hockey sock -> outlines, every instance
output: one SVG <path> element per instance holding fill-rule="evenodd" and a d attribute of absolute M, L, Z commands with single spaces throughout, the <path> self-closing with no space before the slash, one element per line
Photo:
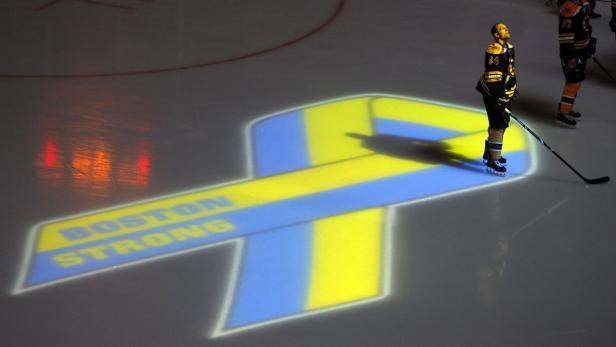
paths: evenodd
<path fill-rule="evenodd" d="M 488 147 L 490 159 L 497 160 L 501 158 L 502 146 L 504 134 L 505 129 L 493 129 L 491 128 L 487 130 L 489 135 L 488 138 Z"/>
<path fill-rule="evenodd" d="M 490 141 L 488 144 L 490 154 L 490 158 L 493 160 L 497 160 L 501 158 L 502 152 L 502 142 L 494 142 Z"/>
<path fill-rule="evenodd" d="M 567 82 L 564 86 L 560 104 L 559 105 L 559 112 L 566 114 L 570 114 L 572 111 L 576 96 L 581 86 L 581 82 Z"/>

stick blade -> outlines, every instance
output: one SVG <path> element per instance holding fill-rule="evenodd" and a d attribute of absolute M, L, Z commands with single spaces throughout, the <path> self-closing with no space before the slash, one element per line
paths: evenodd
<path fill-rule="evenodd" d="M 592 179 L 585 179 L 585 182 L 589 184 L 601 184 L 610 181 L 610 177 L 609 176 L 605 176 L 603 177 Z"/>

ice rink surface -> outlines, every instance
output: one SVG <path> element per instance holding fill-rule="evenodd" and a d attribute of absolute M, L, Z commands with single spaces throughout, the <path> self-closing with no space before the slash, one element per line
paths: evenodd
<path fill-rule="evenodd" d="M 387 224 L 394 242 L 383 249 L 380 300 L 325 309 L 296 319 L 272 319 L 269 324 L 217 335 L 223 310 L 235 305 L 229 279 L 248 270 L 237 266 L 238 242 L 156 259 L 93 274 L 26 290 L 33 267 L 31 244 L 41 223 L 216 185 L 251 179 L 250 127 L 258 119 L 308 105 L 360 95 L 392 95 L 481 110 L 483 101 L 473 87 L 483 70 L 483 50 L 491 42 L 490 27 L 497 22 L 508 23 L 515 47 L 521 96 L 512 109 L 555 150 L 587 177 L 616 176 L 614 99 L 616 87 L 592 61 L 575 106 L 583 119 L 574 131 L 553 123 L 564 80 L 558 58 L 557 11 L 538 0 L 401 1 L 335 0 L 294 1 L 126 0 L 5 0 L 0 3 L 1 186 L 0 273 L 0 345 L 8 346 L 616 346 L 616 190 L 613 182 L 588 186 L 539 143 L 531 154 L 537 166 L 517 180 L 392 208 Z M 599 19 L 591 20 L 598 43 L 597 57 L 612 74 L 616 74 L 616 41 L 608 26 L 609 3 L 598 2 Z M 434 176 L 428 185 L 442 183 L 443 176 Z M 333 249 L 343 251 L 348 245 L 341 241 Z M 480 156 L 484 143 L 477 141 Z"/>

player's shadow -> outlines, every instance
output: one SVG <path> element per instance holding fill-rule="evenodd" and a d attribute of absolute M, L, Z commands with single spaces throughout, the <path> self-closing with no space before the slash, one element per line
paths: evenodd
<path fill-rule="evenodd" d="M 547 100 L 544 98 L 536 97 L 524 94 L 520 99 L 514 101 L 512 105 L 512 112 L 516 115 L 521 115 L 546 124 L 555 125 L 555 119 L 559 100 Z M 512 118 L 511 122 L 516 122 Z"/>
<path fill-rule="evenodd" d="M 446 143 L 439 141 L 433 141 L 415 138 L 381 134 L 375 135 L 366 135 L 354 133 L 346 133 L 346 135 L 353 138 L 362 140 L 362 147 L 366 148 L 376 153 L 401 159 L 410 160 L 432 165 L 445 165 L 456 168 L 476 172 L 485 172 L 485 168 L 481 161 L 469 158 L 465 156 L 452 152 L 453 147 Z"/>

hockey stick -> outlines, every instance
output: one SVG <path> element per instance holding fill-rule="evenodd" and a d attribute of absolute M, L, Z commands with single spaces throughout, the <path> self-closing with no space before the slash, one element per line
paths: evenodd
<path fill-rule="evenodd" d="M 593 56 L 592 58 L 593 60 L 600 68 L 612 81 L 616 82 L 616 78 L 614 78 L 604 66 Z"/>
<path fill-rule="evenodd" d="M 608 182 L 611 177 L 607 176 L 591 179 L 586 178 L 582 175 L 566 161 L 556 152 L 542 139 L 523 122 L 519 118 L 514 115 L 507 108 L 507 111 L 511 117 L 512 117 L 524 128 L 530 133 L 542 144 L 547 148 L 576 174 L 585 182 L 588 184 L 599 184 Z"/>

